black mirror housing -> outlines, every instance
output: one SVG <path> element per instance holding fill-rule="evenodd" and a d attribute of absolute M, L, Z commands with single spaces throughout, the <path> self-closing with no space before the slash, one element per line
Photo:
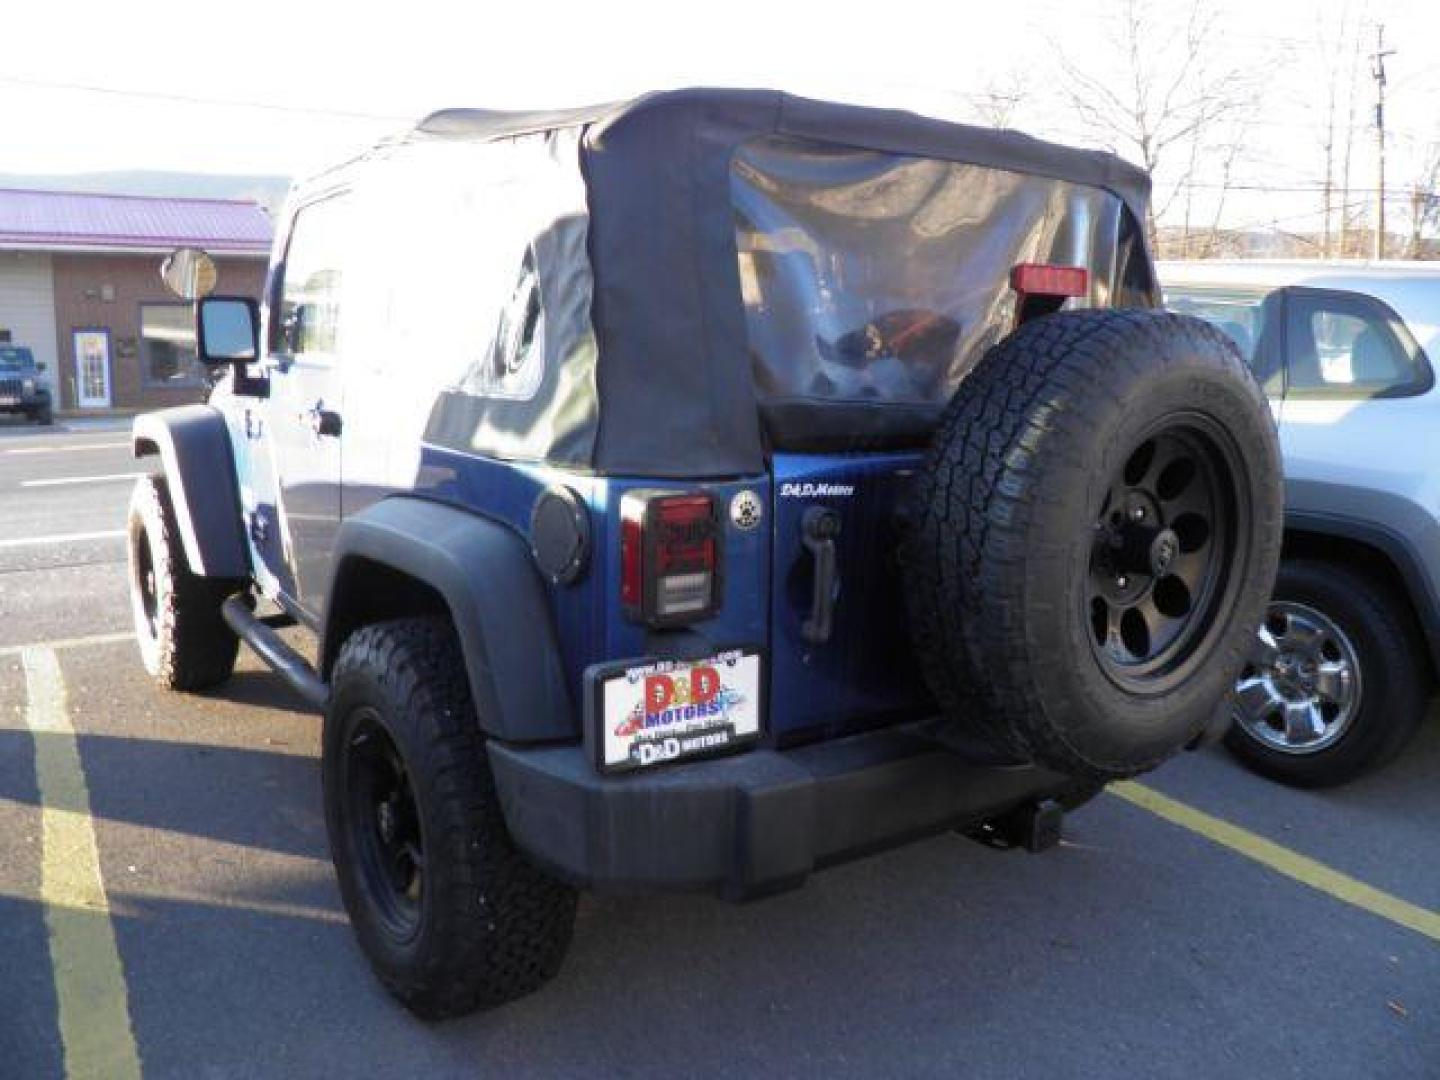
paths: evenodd
<path fill-rule="evenodd" d="M 198 358 L 205 364 L 213 366 L 254 363 L 259 357 L 259 311 L 257 303 L 249 297 L 211 296 L 200 299 L 196 305 L 196 337 Z"/>

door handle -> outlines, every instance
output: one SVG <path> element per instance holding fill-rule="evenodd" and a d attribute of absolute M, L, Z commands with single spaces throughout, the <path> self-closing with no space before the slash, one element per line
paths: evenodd
<path fill-rule="evenodd" d="M 817 644 L 827 642 L 832 634 L 834 609 L 839 590 L 835 538 L 840 534 L 841 518 L 835 510 L 820 506 L 812 506 L 805 511 L 802 520 L 802 543 L 815 560 L 810 615 L 802 622 L 801 633 L 804 640 Z"/>
<path fill-rule="evenodd" d="M 342 429 L 342 421 L 340 415 L 335 411 L 324 409 L 321 403 L 317 403 L 314 407 L 308 410 L 305 415 L 312 433 L 317 437 L 327 436 L 332 437 L 340 436 Z"/>

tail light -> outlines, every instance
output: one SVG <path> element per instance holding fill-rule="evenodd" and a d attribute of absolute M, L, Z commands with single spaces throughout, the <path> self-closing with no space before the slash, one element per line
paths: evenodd
<path fill-rule="evenodd" d="M 1085 295 L 1088 290 L 1088 273 L 1086 268 L 1045 264 L 1024 263 L 1013 266 L 1011 273 L 1011 286 L 1021 296 L 1038 295 L 1061 297 L 1072 297 Z"/>
<path fill-rule="evenodd" d="M 1012 266 L 1010 283 L 1017 296 L 1016 312 L 1016 325 L 1041 316 L 1051 314 L 1059 310 L 1067 298 L 1083 296 L 1088 293 L 1089 277 L 1087 268 L 1035 263 L 1023 263 Z"/>
<path fill-rule="evenodd" d="M 637 490 L 628 492 L 621 499 L 621 601 L 627 618 L 654 627 L 671 627 L 712 617 L 720 607 L 720 529 L 714 500 L 709 494 L 662 492 Z"/>

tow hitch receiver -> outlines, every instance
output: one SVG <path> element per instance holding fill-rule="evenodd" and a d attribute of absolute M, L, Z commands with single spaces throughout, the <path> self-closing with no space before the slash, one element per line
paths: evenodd
<path fill-rule="evenodd" d="M 1062 836 L 1064 811 L 1060 803 L 1052 799 L 1044 799 L 1037 802 L 1027 803 L 983 824 L 966 835 L 988 846 L 1003 850 L 1021 848 L 1032 853 L 1038 853 L 1057 846 Z"/>

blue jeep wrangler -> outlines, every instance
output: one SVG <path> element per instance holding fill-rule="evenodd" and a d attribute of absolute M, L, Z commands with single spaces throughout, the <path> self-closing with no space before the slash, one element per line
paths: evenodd
<path fill-rule="evenodd" d="M 46 369 L 46 364 L 36 361 L 29 347 L 10 344 L 0 344 L 0 413 L 20 414 L 42 426 L 53 424 L 52 399 L 48 388 L 41 377 Z"/>
<path fill-rule="evenodd" d="M 900 113 L 731 90 L 670 92 L 588 111 L 528 114 L 449 111 L 298 187 L 280 227 L 264 304 L 210 295 L 197 304 L 198 353 L 225 374 L 207 405 L 153 412 L 134 422 L 134 450 L 162 467 L 137 485 L 129 519 L 132 604 L 145 665 L 163 687 L 200 690 L 225 680 L 242 639 L 324 715 L 323 784 L 333 862 L 358 940 L 385 986 L 422 1017 L 454 1016 L 532 991 L 557 971 L 571 936 L 577 888 L 709 890 L 737 900 L 796 886 L 815 868 L 943 829 L 966 829 L 1039 849 L 1056 836 L 1063 810 L 1197 742 L 1219 721 L 1264 609 L 1279 553 L 1281 494 L 1275 435 L 1264 398 L 1231 344 L 1207 324 L 1162 312 L 1144 235 L 1148 181 L 1116 158 Z"/>

